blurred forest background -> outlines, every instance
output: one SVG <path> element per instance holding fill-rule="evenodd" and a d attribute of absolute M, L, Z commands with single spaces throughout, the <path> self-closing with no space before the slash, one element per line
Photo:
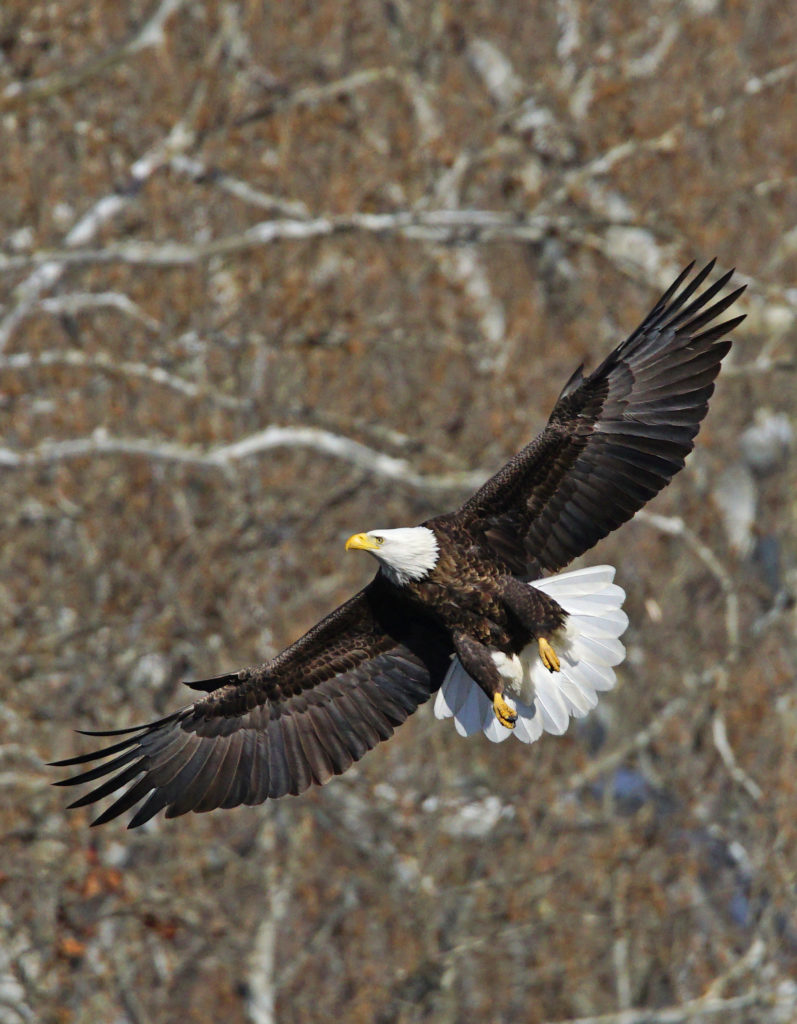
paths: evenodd
<path fill-rule="evenodd" d="M 110 1024 L 183 1021 L 510 1022 L 789 1024 L 797 1018 L 797 663 L 796 636 L 797 20 L 782 2 L 493 2 L 176 0 L 4 0 L 0 12 L 0 679 L 0 1023 Z M 114 728 L 146 721 L 190 700 L 181 684 L 268 658 L 371 577 L 371 561 L 342 552 L 350 532 L 412 523 L 455 505 L 541 427 L 564 381 L 582 359 L 593 366 L 634 327 L 683 264 L 716 256 L 748 285 L 736 340 L 688 467 L 643 514 L 587 557 L 617 564 L 631 619 L 619 686 L 583 724 L 529 748 L 462 739 L 426 705 L 394 737 L 325 789 L 257 808 L 191 816 L 126 832 L 123 820 L 92 832 L 44 763 L 89 749 L 74 728 Z"/>

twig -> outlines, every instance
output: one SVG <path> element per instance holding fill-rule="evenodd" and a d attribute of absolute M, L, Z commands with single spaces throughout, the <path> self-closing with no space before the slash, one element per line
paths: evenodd
<path fill-rule="evenodd" d="M 721 993 L 725 986 L 752 971 L 755 978 L 762 977 L 766 945 L 760 937 L 756 937 L 742 956 L 724 973 L 715 978 L 705 991 L 703 995 L 680 1005 L 661 1009 L 622 1009 L 616 1012 L 555 1022 L 558 1024 L 683 1024 L 687 1022 L 751 1007 L 767 1008 L 775 1011 L 772 1020 L 787 1020 L 785 1013 L 797 1009 L 797 987 L 792 985 L 779 990 L 773 985 L 766 989 L 755 986 L 743 993 L 723 999 Z"/>
<path fill-rule="evenodd" d="M 75 89 L 86 81 L 103 73 L 143 49 L 162 44 L 165 22 L 185 4 L 187 0 L 163 0 L 159 6 L 130 39 L 78 68 L 59 72 L 27 82 L 14 82 L 7 86 L 0 96 L 0 109 L 16 109 L 28 102 L 46 99 Z"/>
<path fill-rule="evenodd" d="M 760 802 L 763 797 L 763 791 L 758 785 L 738 764 L 728 738 L 724 719 L 718 710 L 714 715 L 712 722 L 712 736 L 714 744 L 727 770 L 734 780 L 746 790 L 756 803 Z"/>
<path fill-rule="evenodd" d="M 301 107 L 312 107 L 350 94 L 361 89 L 381 82 L 400 80 L 401 76 L 393 66 L 380 68 L 365 69 L 324 84 L 301 87 L 291 91 L 282 91 L 260 107 L 238 119 L 236 125 L 240 127 L 259 119 L 271 116 L 279 111 Z"/>
<path fill-rule="evenodd" d="M 0 370 L 21 370 L 58 365 L 97 370 L 113 375 L 134 377 L 175 391 L 189 398 L 206 398 L 223 407 L 233 409 L 245 408 L 248 404 L 247 400 L 192 383 L 159 367 L 131 361 L 118 362 L 106 354 L 89 355 L 78 350 L 48 350 L 40 353 L 18 353 L 7 356 L 0 356 Z"/>
<path fill-rule="evenodd" d="M 635 519 L 670 535 L 680 536 L 706 566 L 719 584 L 725 598 L 726 610 L 725 620 L 728 643 L 728 650 L 725 660 L 726 664 L 737 661 L 739 650 L 739 600 L 730 575 L 711 549 L 706 546 L 686 525 L 680 517 L 666 517 L 643 510 L 636 514 Z"/>
<path fill-rule="evenodd" d="M 670 719 L 676 716 L 688 706 L 688 700 L 679 697 L 672 700 L 659 711 L 652 722 L 633 736 L 600 758 L 592 762 L 584 769 L 571 775 L 562 788 L 555 803 L 560 803 L 570 794 L 623 761 L 632 753 L 644 749 L 663 731 Z"/>
<path fill-rule="evenodd" d="M 754 1007 L 772 1007 L 773 999 L 770 993 L 755 988 L 748 992 L 724 999 L 705 996 L 684 1003 L 680 1005 L 661 1009 L 639 1008 L 552 1022 L 548 1024 L 680 1024 L 709 1016 L 714 1016 Z M 793 1000 L 788 1000 L 788 1006 L 797 1005 Z"/>
<path fill-rule="evenodd" d="M 739 649 L 739 600 L 730 575 L 714 553 L 689 529 L 679 517 L 664 517 L 644 511 L 637 513 L 637 518 L 669 534 L 681 536 L 708 568 L 719 584 L 724 594 L 726 605 L 726 630 L 728 641 L 728 650 L 723 660 L 726 665 L 734 663 L 738 659 Z M 742 786 L 755 802 L 759 803 L 763 797 L 763 791 L 753 779 L 739 766 L 729 741 L 724 720 L 720 712 L 715 712 L 712 722 L 712 736 L 714 744 L 727 770 L 736 783 Z"/>
<path fill-rule="evenodd" d="M 41 294 L 56 285 L 68 264 L 81 261 L 80 255 L 87 251 L 79 248 L 95 237 L 103 226 L 132 202 L 136 192 L 150 176 L 170 158 L 174 150 L 187 147 L 193 137 L 182 122 L 173 128 L 169 136 L 131 166 L 130 175 L 134 187 L 123 194 L 115 194 L 102 197 L 84 214 L 67 235 L 64 243 L 67 248 L 56 253 L 35 253 L 27 264 L 37 267 L 15 290 L 16 305 L 0 322 L 0 353 L 4 350 L 17 325 L 27 317 L 39 301 Z M 7 266 L 7 262 L 0 258 L 0 271 Z"/>
<path fill-rule="evenodd" d="M 276 212 L 284 216 L 301 220 L 310 218 L 309 210 L 303 202 L 284 199 L 254 188 L 246 182 L 214 168 L 194 157 L 177 154 L 170 161 L 170 165 L 175 171 L 188 175 L 196 182 L 206 182 L 256 207 Z"/>
<path fill-rule="evenodd" d="M 462 286 L 476 313 L 481 329 L 479 344 L 480 357 L 477 364 L 479 371 L 497 373 L 504 369 L 510 357 L 506 341 L 506 318 L 504 308 L 494 295 L 483 261 L 474 246 L 467 246 L 452 252 L 444 249 L 440 254 L 440 264 L 449 279 Z"/>
<path fill-rule="evenodd" d="M 43 310 L 56 316 L 67 315 L 75 315 L 88 310 L 111 308 L 123 313 L 140 322 L 153 331 L 161 330 L 159 322 L 149 315 L 125 294 L 116 292 L 106 292 L 92 293 L 70 293 L 55 297 L 41 300 L 38 305 Z M 35 312 L 35 306 L 29 310 L 30 315 Z"/>
<path fill-rule="evenodd" d="M 43 293 L 49 290 L 58 282 L 77 251 L 97 236 L 102 227 L 116 216 L 132 202 L 146 181 L 176 154 L 183 151 L 194 142 L 195 135 L 192 126 L 205 95 L 206 85 L 203 79 L 197 86 L 189 102 L 185 117 L 174 126 L 165 138 L 132 164 L 129 173 L 129 181 L 124 191 L 103 196 L 83 215 L 67 234 L 61 256 L 37 252 L 27 265 L 37 268 L 14 290 L 16 304 L 0 323 L 0 352 L 4 351 L 15 329 L 36 304 Z M 164 0 L 159 12 L 172 11 L 172 5 L 180 5 L 184 0 Z M 149 38 L 143 29 L 138 38 Z M 0 258 L 0 271 L 6 264 Z M 154 21 L 155 29 L 161 22 Z"/>
<path fill-rule="evenodd" d="M 618 877 L 612 881 L 612 923 L 615 937 L 612 946 L 612 959 L 614 971 L 616 999 L 618 1007 L 622 1010 L 627 1010 L 633 1006 L 630 965 L 629 960 L 629 945 L 628 924 L 626 918 L 625 907 L 619 890 L 623 884 L 623 877 Z"/>
<path fill-rule="evenodd" d="M 771 88 L 786 81 L 797 73 L 797 60 L 793 60 L 778 67 L 771 69 L 760 76 L 753 76 L 746 82 L 744 91 L 746 95 L 756 95 L 765 89 Z"/>
<path fill-rule="evenodd" d="M 794 371 L 797 367 L 797 361 L 790 359 L 758 358 L 750 362 L 743 364 L 730 364 L 724 367 L 722 373 L 723 378 L 738 377 L 747 380 L 753 374 L 762 374 L 781 371 Z"/>
<path fill-rule="evenodd" d="M 572 189 L 588 178 L 608 175 L 617 164 L 641 153 L 675 152 L 684 129 L 682 125 L 676 125 L 657 136 L 646 139 L 632 139 L 618 144 L 580 167 L 568 172 L 563 176 L 562 185 L 557 189 L 552 198 L 557 202 L 566 201 Z"/>
<path fill-rule="evenodd" d="M 719 976 L 713 981 L 704 994 L 705 997 L 716 997 L 720 995 L 723 989 L 729 982 L 734 981 L 749 971 L 758 971 L 764 960 L 766 952 L 766 943 L 757 935 L 745 952 L 725 973 Z"/>

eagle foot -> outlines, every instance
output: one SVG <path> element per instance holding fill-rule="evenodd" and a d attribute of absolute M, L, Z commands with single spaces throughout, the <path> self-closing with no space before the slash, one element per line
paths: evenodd
<path fill-rule="evenodd" d="M 560 671 L 560 663 L 557 655 L 550 643 L 545 637 L 539 637 L 538 642 L 540 657 L 545 667 L 551 672 L 556 672 Z"/>
<path fill-rule="evenodd" d="M 517 718 L 517 714 L 512 709 L 500 693 L 495 693 L 493 699 L 493 706 L 494 712 L 500 724 L 508 729 L 514 729 Z"/>

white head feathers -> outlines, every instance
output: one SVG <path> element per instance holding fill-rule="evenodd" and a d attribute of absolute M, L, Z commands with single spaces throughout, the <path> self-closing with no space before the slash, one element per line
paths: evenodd
<path fill-rule="evenodd" d="M 422 579 L 435 567 L 439 554 L 438 543 L 434 532 L 426 527 L 414 527 L 370 531 L 352 536 L 346 543 L 347 550 L 352 548 L 366 550 L 377 558 L 384 572 L 395 584 L 402 585 Z"/>

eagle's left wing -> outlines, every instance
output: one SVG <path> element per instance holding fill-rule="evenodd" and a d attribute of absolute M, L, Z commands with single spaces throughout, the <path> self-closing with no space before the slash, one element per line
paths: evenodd
<path fill-rule="evenodd" d="M 520 575 L 559 570 L 632 516 L 681 469 L 705 415 L 721 361 L 731 347 L 727 336 L 744 316 L 709 326 L 740 296 L 743 287 L 711 304 L 733 274 L 731 270 L 694 299 L 694 295 L 713 268 L 713 260 L 685 285 L 694 264 L 685 269 L 638 328 L 585 379 L 579 368 L 564 388 L 542 433 L 497 473 L 454 515 L 479 534 L 488 548 Z"/>
<path fill-rule="evenodd" d="M 116 800 L 92 824 L 101 824 L 140 804 L 128 827 L 136 827 L 165 807 L 167 817 L 219 807 L 227 808 L 301 792 L 346 770 L 376 744 L 385 739 L 441 685 L 453 650 L 449 638 L 433 622 L 405 604 L 398 590 L 379 573 L 372 582 L 270 662 L 223 677 L 187 684 L 207 694 L 193 703 L 157 721 L 139 727 L 89 734 L 121 738 L 107 747 L 54 763 L 62 767 L 100 763 L 56 784 L 67 785 L 104 781 L 70 806 L 82 806 L 112 795 Z"/>

